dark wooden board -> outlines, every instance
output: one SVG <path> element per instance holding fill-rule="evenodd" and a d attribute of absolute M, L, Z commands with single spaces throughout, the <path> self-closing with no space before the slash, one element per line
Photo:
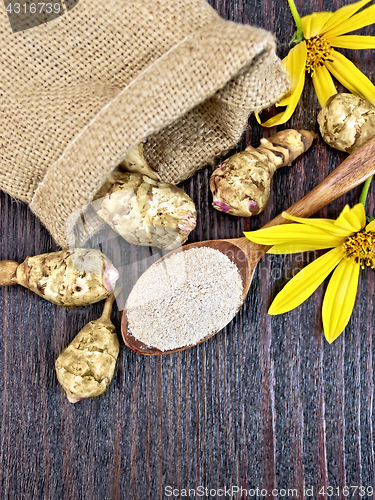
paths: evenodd
<path fill-rule="evenodd" d="M 107 500 L 148 500 L 183 497 L 179 495 L 167 496 L 166 487 L 195 489 L 199 486 L 210 489 L 237 487 L 266 489 L 270 493 L 273 488 L 298 489 L 298 498 L 303 498 L 303 488 L 314 488 L 314 494 L 305 498 L 326 499 L 327 495 L 318 495 L 318 488 L 332 486 L 334 495 L 329 498 L 346 498 L 335 489 L 347 486 L 375 486 L 374 449 L 373 384 L 374 272 L 365 270 L 362 274 L 355 310 L 344 334 L 330 346 L 322 336 L 321 313 L 324 285 L 300 307 L 285 315 L 273 317 L 266 315 L 271 299 L 297 269 L 312 259 L 312 255 L 264 258 L 258 268 L 245 304 L 233 322 L 214 338 L 188 351 L 163 357 L 146 357 L 136 354 L 122 346 L 114 379 L 109 389 L 102 397 L 70 405 L 56 379 L 54 361 L 60 352 L 86 323 L 101 314 L 101 303 L 70 312 L 44 301 L 19 286 L 0 289 L 1 332 L 0 365 L 0 499 Z M 189 241 L 240 236 L 244 230 L 258 228 L 310 190 L 340 163 L 346 155 L 328 148 L 319 138 L 312 149 L 291 167 L 278 171 L 274 180 L 270 203 L 264 213 L 249 220 L 227 216 L 212 210 L 208 182 L 212 166 L 185 182 L 184 187 L 197 203 L 199 222 Z M 26 206 L 0 193 L 0 258 L 20 261 L 27 256 L 57 249 L 47 232 Z M 211 5 L 226 19 L 262 27 L 275 33 L 278 39 L 278 54 L 285 57 L 294 28 L 286 0 L 211 0 Z M 112 240 L 103 244 L 103 250 L 127 271 L 129 287 L 152 258 L 149 251 Z M 316 117 L 319 107 L 309 80 L 301 103 L 289 124 L 293 127 L 317 130 Z M 334 10 L 348 1 L 297 0 L 297 7 L 303 15 L 316 10 Z M 374 51 L 344 51 L 374 81 Z M 356 189 L 320 212 L 321 216 L 337 217 L 345 203 L 356 204 L 360 190 Z M 237 151 L 249 144 L 258 145 L 262 132 L 252 117 Z M 371 190 L 368 203 L 369 213 L 374 214 L 374 198 Z M 121 315 L 117 309 L 112 316 L 119 328 Z M 363 34 L 375 34 L 370 26 Z M 361 499 L 359 489 L 352 498 Z M 202 498 L 219 498 L 219 493 Z M 244 493 L 231 498 L 246 498 Z M 275 130 L 264 130 L 264 136 Z"/>

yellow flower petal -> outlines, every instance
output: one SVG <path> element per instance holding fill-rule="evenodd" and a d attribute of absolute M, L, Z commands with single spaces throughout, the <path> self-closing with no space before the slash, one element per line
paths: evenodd
<path fill-rule="evenodd" d="M 265 127 L 271 127 L 285 123 L 292 115 L 296 107 L 301 96 L 305 81 L 305 69 L 307 52 L 306 43 L 304 41 L 292 48 L 287 57 L 283 60 L 283 64 L 287 72 L 288 72 L 292 87 L 292 89 L 277 105 L 277 107 L 287 105 L 286 109 L 282 112 L 269 119 L 265 123 L 261 123 L 258 114 L 255 115 L 260 124 Z"/>
<path fill-rule="evenodd" d="M 322 11 L 324 12 L 316 12 L 301 18 L 301 22 L 303 30 L 304 38 L 308 39 L 312 38 L 320 34 L 323 27 L 328 20 L 333 16 L 334 12 L 328 12 Z"/>
<path fill-rule="evenodd" d="M 323 302 L 322 312 L 323 326 L 325 337 L 330 344 L 339 336 L 347 325 L 353 310 L 357 292 L 359 276 L 360 265 L 355 263 L 351 260 L 343 259 L 334 271 L 327 288 Z"/>
<path fill-rule="evenodd" d="M 350 208 L 347 204 L 341 213 L 337 219 L 336 218 L 335 225 L 338 227 L 348 231 L 350 233 L 356 232 L 362 230 L 366 223 L 366 218 L 365 211 L 364 207 L 362 203 L 357 203 L 354 207 Z"/>
<path fill-rule="evenodd" d="M 349 204 L 346 204 L 341 212 L 339 217 L 346 214 L 350 212 L 351 208 L 350 208 Z"/>
<path fill-rule="evenodd" d="M 266 253 L 271 254 L 277 255 L 284 254 L 292 254 L 310 251 L 313 251 L 327 249 L 339 246 L 338 244 L 332 244 L 328 245 L 323 243 L 317 243 L 312 241 L 304 242 L 299 241 L 291 243 L 290 241 L 284 243 L 276 244 L 269 249 Z"/>
<path fill-rule="evenodd" d="M 372 0 L 361 0 L 361 1 L 350 4 L 340 8 L 334 12 L 324 25 L 321 30 L 321 34 L 324 34 L 333 29 L 342 25 L 343 22 L 346 21 L 365 5 L 369 3 Z"/>
<path fill-rule="evenodd" d="M 268 313 L 272 315 L 281 314 L 289 311 L 298 306 L 308 298 L 319 286 L 329 274 L 337 265 L 343 257 L 343 252 L 341 248 L 334 248 L 301 270 L 290 280 L 276 297 L 270 307 Z"/>
<path fill-rule="evenodd" d="M 371 221 L 366 227 L 366 231 L 368 231 L 375 232 L 375 220 Z"/>
<path fill-rule="evenodd" d="M 333 47 L 348 49 L 370 49 L 375 48 L 375 36 L 348 35 L 341 36 L 335 37 L 330 38 L 330 42 Z"/>
<path fill-rule="evenodd" d="M 290 50 L 287 56 L 283 59 L 282 63 L 289 75 L 291 79 L 292 87 L 295 87 L 298 83 L 302 74 L 304 74 L 307 54 L 307 46 L 305 41 L 303 41 L 297 45 Z"/>
<path fill-rule="evenodd" d="M 329 72 L 325 66 L 322 66 L 315 69 L 312 75 L 312 79 L 315 90 L 321 107 L 325 105 L 329 98 L 336 94 L 337 91 L 331 76 Z"/>
<path fill-rule="evenodd" d="M 287 122 L 290 118 L 294 112 L 301 96 L 305 81 L 305 75 L 303 74 L 299 83 L 295 89 L 290 97 L 289 103 L 284 111 L 272 117 L 262 124 L 258 114 L 255 114 L 258 123 L 264 127 L 271 127 L 283 124 Z"/>
<path fill-rule="evenodd" d="M 296 89 L 293 89 L 291 90 L 282 96 L 281 100 L 275 105 L 278 107 L 283 107 L 288 105 L 293 98 L 293 94 L 295 90 Z"/>
<path fill-rule="evenodd" d="M 339 52 L 332 50 L 331 55 L 333 62 L 326 60 L 325 65 L 327 68 L 333 75 L 338 80 L 352 93 L 368 100 L 371 104 L 375 105 L 375 87 L 372 83 L 355 65 Z"/>
<path fill-rule="evenodd" d="M 285 219 L 304 224 L 317 227 L 335 236 L 341 237 L 345 238 L 350 235 L 354 231 L 345 229 L 338 227 L 335 223 L 336 221 L 331 219 L 317 218 L 306 218 L 296 217 L 291 215 L 286 212 L 282 212 L 282 215 Z"/>
<path fill-rule="evenodd" d="M 294 92 L 300 81 L 301 77 L 303 77 L 305 73 L 305 69 L 307 54 L 307 46 L 305 41 L 303 41 L 291 49 L 286 57 L 282 60 L 282 64 L 288 74 L 290 81 L 291 85 L 291 89 L 285 94 L 277 104 L 277 106 L 287 106 L 292 98 Z"/>
<path fill-rule="evenodd" d="M 364 27 L 374 23 L 375 21 L 375 5 L 371 5 L 371 6 L 367 8 L 343 22 L 338 24 L 337 26 L 329 30 L 325 29 L 321 33 L 326 37 L 324 38 L 330 39 L 330 37 L 334 37 L 357 30 Z M 358 5 L 361 2 L 357 2 Z"/>
<path fill-rule="evenodd" d="M 244 232 L 244 234 L 249 240 L 262 245 L 274 245 L 282 243 L 307 243 L 323 245 L 321 248 L 330 248 L 339 245 L 343 242 L 343 238 L 330 234 L 319 228 L 301 224 L 285 224 L 280 226 L 271 227 L 249 232 Z"/>

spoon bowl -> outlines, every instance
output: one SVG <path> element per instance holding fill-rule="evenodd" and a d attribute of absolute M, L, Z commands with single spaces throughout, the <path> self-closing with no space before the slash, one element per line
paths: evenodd
<path fill-rule="evenodd" d="M 235 312 L 234 317 L 238 312 L 242 306 L 248 292 L 256 266 L 264 253 L 263 246 L 253 243 L 243 237 L 242 238 L 210 240 L 188 244 L 181 247 L 170 252 L 155 262 L 153 265 L 159 263 L 168 258 L 173 254 L 194 248 L 205 247 L 209 247 L 222 252 L 237 266 L 242 279 L 243 289 L 242 302 Z M 123 339 L 127 347 L 138 353 L 148 355 L 155 355 L 168 354 L 181 351 L 194 346 L 188 345 L 181 348 L 161 351 L 153 347 L 148 346 L 134 337 L 131 333 L 128 325 L 126 313 L 126 303 L 125 306 L 121 327 Z M 203 342 L 217 333 L 216 332 L 201 339 L 196 345 Z"/>
<path fill-rule="evenodd" d="M 360 184 L 375 173 L 375 137 L 349 156 L 328 176 L 310 192 L 290 207 L 287 211 L 290 215 L 301 217 L 309 217 L 334 200 Z M 241 275 L 243 284 L 243 301 L 245 301 L 257 264 L 265 253 L 270 247 L 254 243 L 244 237 L 230 239 L 210 240 L 188 244 L 170 252 L 158 260 L 155 264 L 167 259 L 174 253 L 200 247 L 209 247 L 221 251 L 236 264 Z M 154 355 L 169 354 L 182 351 L 194 346 L 187 345 L 177 349 L 161 351 L 138 340 L 131 333 L 128 326 L 125 303 L 121 325 L 122 335 L 126 346 L 138 353 L 146 355 Z M 262 227 L 270 227 L 291 222 L 284 219 L 281 214 Z M 203 342 L 219 332 L 215 332 L 199 340 L 196 345 Z M 241 304 L 231 319 L 237 314 L 242 305 Z"/>

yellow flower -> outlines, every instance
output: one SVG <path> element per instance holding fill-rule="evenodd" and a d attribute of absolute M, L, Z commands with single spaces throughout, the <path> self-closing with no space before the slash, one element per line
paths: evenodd
<path fill-rule="evenodd" d="M 268 252 L 273 254 L 290 253 L 324 249 L 332 249 L 297 273 L 276 297 L 270 307 L 268 314 L 275 315 L 285 313 L 300 305 L 313 293 L 330 273 L 334 270 L 326 291 L 323 302 L 322 313 L 324 333 L 329 343 L 333 342 L 342 332 L 348 323 L 354 306 L 358 284 L 360 268 L 367 266 L 374 268 L 375 262 L 375 220 L 366 225 L 365 209 L 363 203 L 359 203 L 350 209 L 347 204 L 336 220 L 299 218 L 283 213 L 283 218 L 299 223 L 281 225 L 244 233 L 249 240 L 264 245 L 273 245 Z"/>
<path fill-rule="evenodd" d="M 306 72 L 311 74 L 313 83 L 320 105 L 323 106 L 331 96 L 337 93 L 331 74 L 345 87 L 352 93 L 369 101 L 375 105 L 375 87 L 367 77 L 350 61 L 344 55 L 332 48 L 357 49 L 366 49 L 375 48 L 375 36 L 345 35 L 344 34 L 362 28 L 375 22 L 375 4 L 358 13 L 356 12 L 372 0 L 363 0 L 343 7 L 334 12 L 320 12 L 305 16 L 300 19 L 302 25 L 304 40 L 294 47 L 283 61 L 283 65 L 289 74 L 292 86 L 291 90 L 277 103 L 276 107 L 287 106 L 284 111 L 271 118 L 261 125 L 269 127 L 285 123 L 292 115 L 299 101 L 304 85 Z"/>

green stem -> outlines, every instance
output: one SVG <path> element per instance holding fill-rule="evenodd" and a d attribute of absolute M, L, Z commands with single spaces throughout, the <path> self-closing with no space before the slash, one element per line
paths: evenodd
<path fill-rule="evenodd" d="M 370 177 L 365 181 L 360 197 L 359 202 L 365 205 L 369 189 L 372 179 L 372 177 Z"/>
<path fill-rule="evenodd" d="M 288 0 L 288 2 L 293 18 L 297 28 L 297 35 L 302 41 L 303 39 L 303 30 L 301 20 L 295 5 L 294 0 Z"/>

